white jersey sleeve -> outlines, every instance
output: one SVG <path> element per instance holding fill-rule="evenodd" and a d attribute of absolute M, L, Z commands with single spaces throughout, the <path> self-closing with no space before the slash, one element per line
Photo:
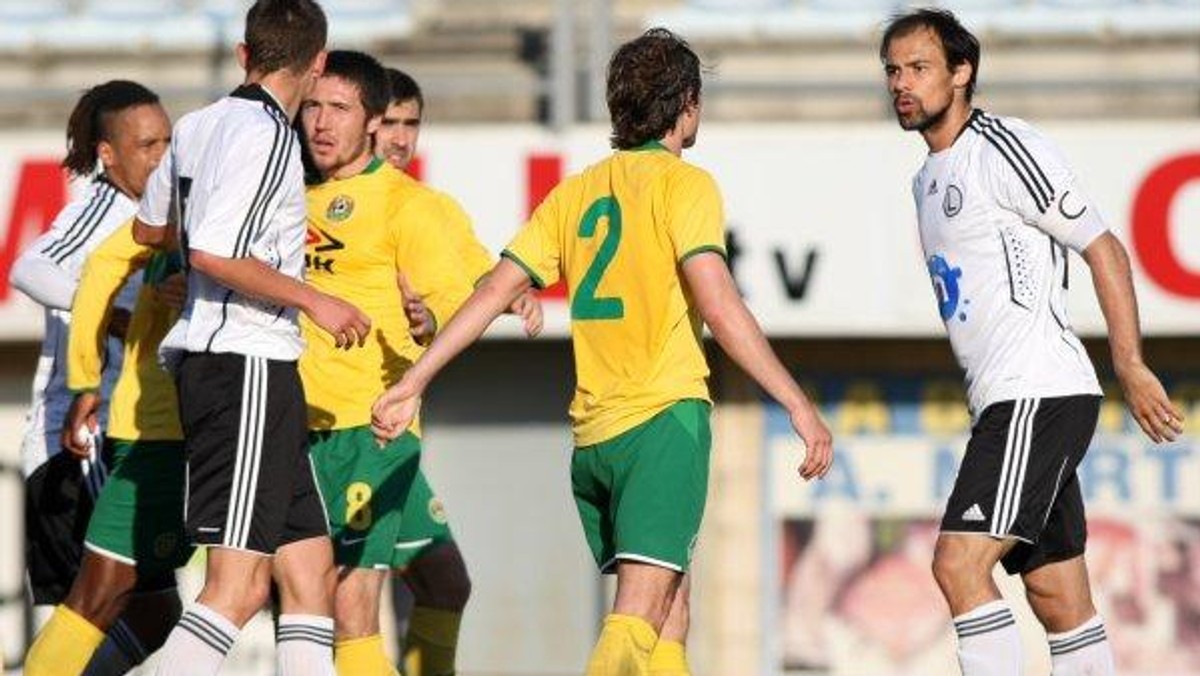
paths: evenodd
<path fill-rule="evenodd" d="M 137 219 L 146 225 L 154 227 L 165 227 L 170 221 L 170 216 L 172 200 L 172 191 L 174 180 L 174 147 L 164 154 L 155 170 L 151 173 L 139 204 L 137 215 Z"/>
<path fill-rule="evenodd" d="M 251 247 L 259 233 L 278 209 L 287 191 L 280 190 L 291 155 L 297 152 L 295 133 L 289 126 L 275 123 L 264 117 L 265 123 L 240 126 L 225 125 L 213 140 L 193 184 L 198 189 L 202 189 L 208 196 L 202 209 L 192 209 L 187 220 L 187 247 L 227 258 L 250 257 Z"/>
<path fill-rule="evenodd" d="M 1025 223 L 1040 229 L 1060 243 L 1080 253 L 1108 228 L 1096 205 L 1081 188 L 1061 152 L 1048 138 L 1018 119 L 989 117 L 980 122 L 991 127 L 985 136 L 995 152 L 989 154 L 985 169 L 986 179 L 1000 206 L 1018 214 Z"/>

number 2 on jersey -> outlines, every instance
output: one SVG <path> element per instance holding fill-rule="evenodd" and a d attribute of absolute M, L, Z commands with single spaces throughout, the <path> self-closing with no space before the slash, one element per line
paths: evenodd
<path fill-rule="evenodd" d="M 621 236 L 621 212 L 619 203 L 611 195 L 598 199 L 589 206 L 580 222 L 577 236 L 588 239 L 594 237 L 600 218 L 608 217 L 608 231 L 600 246 L 595 258 L 582 279 L 571 303 L 571 318 L 578 320 L 592 320 L 619 319 L 624 317 L 623 299 L 616 297 L 596 297 L 597 288 L 602 277 L 616 254 Z"/>

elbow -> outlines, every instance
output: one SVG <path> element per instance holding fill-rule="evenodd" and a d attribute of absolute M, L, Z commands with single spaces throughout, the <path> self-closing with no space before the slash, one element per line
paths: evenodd
<path fill-rule="evenodd" d="M 152 227 L 145 224 L 139 220 L 135 220 L 132 233 L 133 239 L 138 245 L 157 247 L 164 243 L 167 232 L 165 227 Z"/>

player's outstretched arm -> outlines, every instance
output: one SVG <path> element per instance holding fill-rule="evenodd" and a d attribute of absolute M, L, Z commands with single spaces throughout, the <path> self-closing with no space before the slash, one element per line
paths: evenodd
<path fill-rule="evenodd" d="M 342 300 L 320 292 L 301 281 L 283 274 L 254 257 L 229 258 L 194 249 L 188 255 L 189 263 L 193 269 L 207 275 L 227 287 L 245 296 L 267 301 L 276 305 L 300 309 L 324 330 L 334 337 L 338 347 L 347 348 L 364 345 L 371 328 L 371 320 L 354 306 Z"/>
<path fill-rule="evenodd" d="M 799 470 L 805 480 L 825 476 L 833 462 L 832 437 L 817 410 L 777 357 L 755 319 L 743 302 L 725 262 L 719 254 L 707 252 L 691 256 L 682 265 L 683 273 L 702 317 L 723 350 L 772 397 L 788 410 L 794 428 L 807 445 L 806 458 Z"/>
<path fill-rule="evenodd" d="M 377 439 L 383 442 L 392 440 L 408 429 L 419 407 L 420 398 L 428 385 L 441 369 L 481 336 L 490 324 L 511 305 L 518 296 L 530 288 L 532 282 L 525 271 L 507 258 L 502 258 L 440 332 L 426 351 L 401 379 L 378 398 L 372 409 L 372 430 Z"/>
<path fill-rule="evenodd" d="M 1081 254 L 1090 268 L 1095 291 L 1107 324 L 1109 342 L 1115 371 L 1122 388 L 1130 412 L 1148 437 L 1157 443 L 1175 440 L 1183 429 L 1183 414 L 1172 404 L 1159 380 L 1144 362 L 1141 347 L 1141 338 L 1137 305 L 1128 256 L 1123 245 L 1111 232 L 1105 232 L 1090 243 Z"/>

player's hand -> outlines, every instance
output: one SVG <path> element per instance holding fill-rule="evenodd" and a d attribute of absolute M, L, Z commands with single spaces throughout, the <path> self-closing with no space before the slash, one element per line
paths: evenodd
<path fill-rule="evenodd" d="M 416 416 L 421 402 L 420 393 L 414 390 L 402 379 L 400 383 L 391 387 L 377 399 L 372 408 L 371 428 L 377 443 L 382 447 L 402 434 L 409 428 Z"/>
<path fill-rule="evenodd" d="M 90 457 L 94 449 L 93 435 L 98 432 L 98 423 L 97 416 L 101 403 L 101 396 L 95 392 L 82 392 L 75 396 L 66 415 L 62 429 L 60 440 L 63 447 L 73 455 L 81 459 L 86 459 Z"/>
<path fill-rule="evenodd" d="M 540 300 L 533 291 L 527 290 L 520 295 L 510 307 L 510 312 L 521 317 L 526 335 L 531 338 L 539 335 L 543 327 L 543 310 Z"/>
<path fill-rule="evenodd" d="M 107 327 L 107 333 L 111 336 L 123 340 L 127 333 L 131 317 L 131 313 L 127 309 L 115 307 L 110 312 Z"/>
<path fill-rule="evenodd" d="M 1130 412 L 1146 435 L 1157 444 L 1176 440 L 1183 431 L 1183 415 L 1170 401 L 1161 383 L 1151 370 L 1143 364 L 1139 363 L 1116 371 L 1123 391 L 1126 404 Z"/>
<path fill-rule="evenodd" d="M 822 420 L 815 406 L 806 401 L 803 406 L 789 415 L 793 427 L 805 444 L 806 448 L 805 460 L 799 468 L 799 475 L 806 481 L 816 478 L 822 478 L 827 474 L 833 463 L 832 435 Z"/>
<path fill-rule="evenodd" d="M 363 347 L 371 329 L 371 319 L 353 305 L 333 296 L 317 292 L 309 308 L 305 310 L 310 319 L 334 338 L 336 346 L 343 349 L 349 349 L 355 346 Z"/>
<path fill-rule="evenodd" d="M 403 307 L 409 326 L 410 333 L 418 345 L 427 346 L 432 340 L 436 332 L 436 319 L 425 303 L 422 296 L 415 291 L 408 283 L 402 272 L 397 272 L 397 284 L 400 290 Z"/>
<path fill-rule="evenodd" d="M 175 310 L 182 310 L 187 296 L 187 282 L 185 273 L 180 272 L 171 275 L 151 287 L 158 301 Z"/>

